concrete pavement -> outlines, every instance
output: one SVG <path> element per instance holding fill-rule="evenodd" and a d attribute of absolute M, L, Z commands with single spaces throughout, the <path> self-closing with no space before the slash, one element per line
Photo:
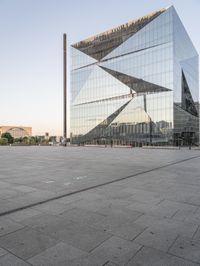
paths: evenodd
<path fill-rule="evenodd" d="M 0 147 L 0 265 L 63 265 L 67 266 L 134 265 L 162 266 L 185 265 L 200 265 L 200 151 L 183 149 L 179 150 L 150 150 L 137 148 L 129 149 L 112 148 L 78 147 Z"/>

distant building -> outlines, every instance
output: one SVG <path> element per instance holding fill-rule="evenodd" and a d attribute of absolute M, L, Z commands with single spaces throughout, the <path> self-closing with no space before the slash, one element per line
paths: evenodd
<path fill-rule="evenodd" d="M 13 138 L 22 138 L 28 136 L 26 137 L 32 136 L 32 127 L 16 126 L 0 126 L 0 138 L 3 133 L 10 133 Z"/>
<path fill-rule="evenodd" d="M 128 144 L 136 146 L 153 144 L 158 145 L 174 145 L 194 143 L 199 144 L 199 92 L 198 69 L 198 54 L 173 6 L 171 6 L 135 20 L 72 45 L 71 50 L 71 110 L 70 114 L 71 120 L 71 143 L 76 144 L 86 143 L 91 144 L 111 143 L 118 144 Z"/>
<path fill-rule="evenodd" d="M 61 140 L 62 136 L 56 136 L 56 142 L 61 142 Z"/>
<path fill-rule="evenodd" d="M 45 140 L 49 140 L 49 133 L 47 132 L 45 132 Z"/>

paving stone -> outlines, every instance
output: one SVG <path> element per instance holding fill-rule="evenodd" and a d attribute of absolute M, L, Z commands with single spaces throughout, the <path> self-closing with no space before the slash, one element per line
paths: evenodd
<path fill-rule="evenodd" d="M 130 200 L 136 201 L 142 203 L 154 204 L 153 205 L 160 203 L 163 198 L 160 195 L 160 194 L 153 192 L 146 191 L 142 190 L 136 190 L 133 196 L 130 197 L 129 200 L 132 199 Z"/>
<path fill-rule="evenodd" d="M 49 202 L 35 206 L 34 209 L 38 210 L 42 212 L 51 214 L 56 215 L 60 214 L 68 210 L 73 208 L 73 205 L 68 204 L 68 205 L 56 202 L 57 201 L 51 201 L 53 202 Z"/>
<path fill-rule="evenodd" d="M 30 209 L 26 209 L 12 213 L 5 216 L 4 217 L 17 222 L 20 222 L 26 219 L 31 218 L 40 214 L 41 214 L 41 212 L 33 209 L 34 208 L 28 208 Z"/>
<path fill-rule="evenodd" d="M 184 221 L 187 222 L 194 223 L 198 225 L 200 225 L 200 215 L 196 213 L 190 213 L 190 215 L 186 216 Z"/>
<path fill-rule="evenodd" d="M 177 233 L 172 232 L 168 231 L 167 233 L 160 230 L 153 229 L 149 228 L 151 229 L 147 229 L 137 237 L 136 236 L 135 242 L 145 246 L 155 248 L 166 252 L 173 243 L 177 237 Z"/>
<path fill-rule="evenodd" d="M 21 186 L 18 185 L 16 186 L 14 186 L 13 189 L 19 191 L 26 193 L 37 191 L 38 190 L 29 186 L 19 185 Z"/>
<path fill-rule="evenodd" d="M 128 240 L 132 240 L 135 238 L 146 229 L 146 227 L 134 222 L 130 221 L 129 221 L 121 216 L 117 216 L 114 215 L 106 217 L 104 219 L 97 223 L 93 225 L 92 226 L 100 230 L 102 230 L 110 233 L 114 235 Z"/>
<path fill-rule="evenodd" d="M 198 225 L 194 223 L 188 223 L 184 221 L 180 221 L 172 219 L 159 217 L 148 215 L 143 215 L 136 220 L 136 223 L 150 228 L 154 230 L 158 230 L 162 231 L 166 234 L 169 232 L 183 236 L 190 237 L 192 237 L 196 231 L 198 227 Z"/>
<path fill-rule="evenodd" d="M 131 202 L 130 202 L 129 198 L 125 199 L 120 199 L 114 198 L 116 199 L 107 199 L 107 204 L 95 211 L 104 215 L 108 215 L 114 212 L 125 212 L 126 209 L 127 213 L 127 214 L 132 212 L 132 214 L 137 212 L 133 212 L 136 210 L 132 210 L 128 208 Z"/>
<path fill-rule="evenodd" d="M 2 236 L 15 231 L 20 229 L 24 227 L 24 226 L 11 220 L 4 217 L 0 217 L 0 236 Z"/>
<path fill-rule="evenodd" d="M 0 199 L 0 214 L 13 210 L 17 208 L 18 208 L 22 207 L 21 203 L 12 201 L 12 199 L 6 200 L 5 198 L 4 200 Z"/>
<path fill-rule="evenodd" d="M 151 228 L 159 230 L 161 230 L 167 234 L 169 232 L 176 234 L 179 234 L 180 236 L 187 237 L 192 237 L 196 231 L 198 227 L 196 224 L 189 223 L 176 221 L 169 221 L 171 220 L 165 221 L 164 219 L 164 223 L 162 225 L 160 224 L 153 224 L 149 227 Z"/>
<path fill-rule="evenodd" d="M 70 265 L 73 261 L 74 260 L 82 259 L 87 256 L 87 253 L 80 250 L 65 243 L 60 242 L 54 246 L 35 256 L 28 260 L 28 261 L 31 265 L 40 266 L 44 266 L 48 265 L 49 266 L 53 266 L 57 265 L 62 266 Z"/>
<path fill-rule="evenodd" d="M 172 207 L 167 207 L 163 208 L 162 206 L 158 205 L 154 205 L 154 206 L 147 210 L 146 212 L 150 215 L 162 217 L 170 218 L 174 216 L 178 210 L 178 208 L 173 206 L 174 207 L 170 206 Z"/>
<path fill-rule="evenodd" d="M 100 199 L 92 200 L 93 201 L 85 199 L 84 199 L 80 201 L 74 202 L 73 205 L 74 207 L 81 208 L 91 211 L 95 211 L 98 212 L 98 210 L 108 206 L 109 204 L 108 199 L 107 201 L 104 197 L 104 199 Z"/>
<path fill-rule="evenodd" d="M 124 240 L 120 238 L 114 236 L 104 242 L 99 246 L 91 252 L 90 256 L 95 262 L 95 260 L 101 262 L 102 265 L 108 265 L 104 263 L 108 262 L 106 261 L 111 261 L 119 265 L 125 265 L 134 255 L 141 247 L 141 246 L 133 242 Z"/>
<path fill-rule="evenodd" d="M 91 254 L 115 237 L 128 242 L 141 245 L 135 241 L 139 238 L 143 244 L 166 250 L 176 235 L 193 238 L 198 242 L 199 237 L 200 213 L 198 207 L 200 203 L 199 193 L 200 189 L 199 166 L 199 158 L 187 160 L 187 164 L 179 163 L 143 174 L 115 183 L 55 200 L 37 207 L 33 210 L 26 210 L 10 214 L 9 220 L 32 228 L 35 233 L 24 233 L 24 228 L 0 237 L 0 247 L 4 247 L 3 239 L 8 246 L 24 257 L 28 254 L 28 259 L 38 256 L 61 241 L 76 248 L 90 253 L 83 257 L 71 259 L 67 266 L 101 266 L 102 255 L 97 256 L 95 261 Z M 115 149 L 105 149 L 81 147 L 69 147 L 65 150 L 61 147 L 23 147 L 17 148 L 1 147 L 1 160 L 0 189 L 4 189 L 1 197 L 13 196 L 11 200 L 0 200 L 0 213 L 66 193 L 119 178 L 132 175 L 177 161 L 188 159 L 194 156 L 199 156 L 199 151 L 180 150 L 173 150 Z M 183 259 L 167 254 L 161 260 L 161 266 L 168 265 L 190 265 L 190 259 L 186 259 L 186 264 Z M 105 262 L 107 265 L 115 265 L 122 266 L 111 259 Z M 26 254 L 24 246 L 19 244 L 26 239 L 34 239 L 30 243 L 26 240 Z M 156 232 L 154 237 L 147 234 L 147 230 Z M 22 231 L 22 238 L 14 236 L 18 231 Z M 109 249 L 111 255 L 117 245 L 112 243 L 113 249 Z M 86 176 L 88 178 L 76 180 L 80 176 Z M 49 185 L 44 180 L 54 180 Z M 155 259 L 151 265 L 159 265 Z M 152 253 L 158 258 L 162 252 L 158 254 Z M 69 187 L 64 184 L 71 182 Z M 53 238 L 53 244 L 48 240 Z M 146 262 L 150 261 L 146 255 Z M 140 251 L 135 255 L 136 259 Z M 196 251 L 196 257 L 200 251 Z M 106 217 L 101 220 L 102 215 Z M 77 210 L 72 212 L 72 208 Z M 123 260 L 123 254 L 120 259 Z"/>
<path fill-rule="evenodd" d="M 50 236 L 54 238 L 58 238 L 59 240 L 59 231 L 63 230 L 69 226 L 74 222 L 64 217 L 60 218 L 57 216 L 55 216 L 47 214 L 43 214 L 35 217 L 33 217 L 33 221 L 28 220 L 28 222 L 26 219 L 25 223 L 29 224 L 30 227 L 30 224 L 32 228 L 40 232 Z M 24 224 L 24 221 L 23 222 Z"/>
<path fill-rule="evenodd" d="M 150 209 L 154 206 L 154 203 L 147 203 L 135 201 L 133 202 L 126 207 L 131 210 L 137 211 L 144 214 L 144 213 L 148 213 Z"/>
<path fill-rule="evenodd" d="M 66 262 L 68 263 L 67 266 L 123 266 L 118 264 L 117 264 L 111 261 L 107 261 L 107 262 L 102 264 L 102 257 L 99 261 L 99 258 L 96 257 L 94 258 L 89 255 L 88 256 L 74 259 L 70 261 Z M 61 265 L 63 264 L 59 265 L 61 264 L 58 265 L 61 266 L 63 266 Z M 63 265 L 64 266 L 66 266 L 66 264 Z"/>
<path fill-rule="evenodd" d="M 94 259 L 88 255 L 89 256 L 73 259 L 72 261 L 68 262 L 67 266 L 121 266 L 110 262 L 109 261 L 102 265 L 101 261 L 103 260 L 98 261 L 97 258 L 94 258 Z M 66 266 L 66 264 L 63 265 L 63 266 Z M 62 265 L 61 263 L 61 266 L 62 266 Z"/>
<path fill-rule="evenodd" d="M 60 220 L 58 216 L 55 216 L 51 214 L 41 213 L 40 211 L 40 214 L 24 219 L 21 222 L 21 224 L 34 228 L 41 227 L 43 228 L 49 225 L 58 225 L 60 222 Z"/>
<path fill-rule="evenodd" d="M 125 265 L 128 266 L 196 266 L 200 264 L 193 263 L 189 261 L 176 257 L 161 251 L 154 249 L 146 247 L 144 247 Z"/>
<path fill-rule="evenodd" d="M 158 217 L 147 214 L 145 214 L 141 216 L 136 220 L 137 223 L 147 227 L 149 227 L 153 225 L 156 226 L 162 225 L 164 223 L 165 225 L 165 223 L 170 221 L 171 219 L 166 218 L 162 217 Z"/>
<path fill-rule="evenodd" d="M 2 256 L 8 253 L 7 251 L 1 248 L 0 249 L 0 256 Z"/>
<path fill-rule="evenodd" d="M 144 184 L 136 185 L 135 187 L 142 190 L 149 192 L 147 193 L 151 192 L 159 194 L 161 194 L 166 191 L 170 189 L 171 189 L 172 185 L 170 182 L 167 182 L 167 183 L 164 181 L 158 182 L 158 183 L 153 180 L 148 179 L 150 180 L 143 183 Z"/>
<path fill-rule="evenodd" d="M 111 218 L 115 218 L 119 221 L 121 220 L 122 222 L 129 221 L 134 221 L 143 214 L 143 213 L 133 210 L 131 210 L 128 208 L 122 205 L 123 206 L 116 205 L 111 203 L 107 206 L 98 210 L 98 213 L 100 213 L 105 216 L 107 216 Z"/>
<path fill-rule="evenodd" d="M 177 212 L 179 210 L 177 206 L 178 205 L 172 206 L 162 206 L 162 205 L 157 203 L 157 204 L 151 202 L 138 202 L 136 201 L 134 202 L 127 207 L 130 209 L 135 210 L 146 213 L 147 214 L 154 216 L 169 218 L 173 217 Z"/>
<path fill-rule="evenodd" d="M 90 251 L 98 245 L 110 237 L 111 235 L 101 230 L 96 229 L 89 226 L 84 222 L 81 221 L 81 216 L 78 222 L 71 221 L 68 217 L 62 216 L 55 216 L 47 214 L 39 215 L 32 218 L 32 220 L 28 219 L 21 222 L 30 226 L 39 232 L 44 233 L 44 234 L 59 240 L 61 241 L 65 241 L 70 244 L 85 251 Z"/>
<path fill-rule="evenodd" d="M 86 210 L 79 208 L 74 208 L 70 210 L 64 212 L 60 215 L 58 216 L 62 219 L 64 217 L 66 217 L 68 219 L 78 223 L 80 222 L 80 216 L 81 218 L 81 223 L 84 224 L 92 225 L 93 224 L 104 219 L 106 217 L 98 213 Z"/>
<path fill-rule="evenodd" d="M 19 191 L 16 191 L 12 189 L 8 188 L 1 188 L 0 191 L 0 198 L 3 199 L 7 199 L 19 196 L 23 196 L 25 194 Z"/>
<path fill-rule="evenodd" d="M 111 234 L 92 228 L 88 226 L 71 222 L 72 223 L 67 223 L 64 227 L 60 228 L 58 226 L 58 229 L 52 233 L 48 231 L 49 234 L 52 235 L 51 234 L 58 239 L 68 243 L 75 247 L 88 252 L 92 250 L 106 240 L 111 237 Z"/>
<path fill-rule="evenodd" d="M 57 194 L 53 192 L 49 191 L 39 190 L 38 191 L 29 193 L 27 193 L 22 196 L 15 197 L 15 199 L 12 198 L 12 200 L 14 200 L 19 203 L 23 205 L 23 206 L 27 206 L 27 205 L 42 201 L 57 196 Z"/>
<path fill-rule="evenodd" d="M 16 146 L 12 151 L 2 147 L 4 156 L 2 159 L 1 177 L 10 182 L 1 182 L 8 188 L 15 189 L 17 183 L 21 185 L 21 192 L 31 192 L 31 188 L 34 189 L 34 185 L 40 188 L 41 180 L 52 179 L 55 181 L 51 186 L 45 188 L 47 192 L 51 192 L 52 186 L 59 187 L 62 182 L 73 179 L 75 173 L 82 175 L 92 175 L 96 184 L 103 181 L 125 176 L 153 168 L 172 161 L 184 159 L 191 156 L 197 155 L 198 151 L 193 151 L 189 153 L 185 150 L 180 151 L 158 150 L 130 149 L 101 149 L 95 148 L 91 149 L 86 147 L 83 149 L 72 147 L 68 147 L 67 151 L 59 147 L 51 149 L 44 147 L 20 147 L 20 151 Z M 148 176 L 154 181 L 150 184 L 158 190 L 160 185 L 164 189 L 168 185 L 160 178 L 162 170 L 157 172 L 145 174 L 145 177 L 139 176 L 128 184 L 140 184 L 142 186 L 147 185 L 150 180 Z M 120 186 L 113 188 L 112 184 L 108 190 L 112 193 L 111 198 L 117 198 L 116 190 L 126 197 L 133 193 L 127 189 L 125 183 L 131 180 L 127 180 L 121 183 L 123 190 L 120 191 Z M 43 199 L 42 190 L 35 190 L 36 194 L 29 197 L 16 197 L 21 204 L 25 202 L 33 203 Z M 85 180 L 80 182 L 75 181 L 77 189 L 83 187 Z M 17 157 L 17 163 L 12 163 L 12 167 L 6 163 L 8 158 L 15 162 Z M 147 195 L 146 200 L 150 201 Z M 160 183 L 155 183 L 160 179 Z M 191 192 L 196 188 L 191 188 Z M 151 191 L 147 191 L 148 196 Z M 156 156 L 157 160 L 153 160 Z M 186 179 L 184 175 L 180 175 Z M 106 194 L 109 198 L 109 193 Z M 77 159 L 79 163 L 77 166 Z M 143 159 L 141 162 L 141 156 Z M 53 196 L 54 194 L 48 194 Z"/>
<path fill-rule="evenodd" d="M 112 262 L 109 262 L 104 265 L 106 266 L 121 266 Z"/>
<path fill-rule="evenodd" d="M 82 199 L 89 200 L 100 200 L 105 199 L 105 196 L 108 200 L 108 193 L 109 195 L 112 191 L 112 195 L 114 192 L 116 196 L 116 191 L 118 191 L 119 187 L 118 185 L 114 184 L 112 185 L 108 185 L 108 187 L 102 188 L 97 188 L 91 191 L 89 191 L 86 193 L 82 193 L 81 195 Z M 111 198 L 112 200 L 112 197 Z"/>
<path fill-rule="evenodd" d="M 199 193 L 196 193 L 196 195 L 192 194 L 194 195 L 188 199 L 188 203 L 193 204 L 199 206 L 200 206 L 200 198 Z"/>
<path fill-rule="evenodd" d="M 164 208 L 176 208 L 178 210 L 192 211 L 193 212 L 197 211 L 197 206 L 195 206 L 191 204 L 184 203 L 173 201 L 168 200 L 164 200 L 157 205 L 160 206 Z"/>
<path fill-rule="evenodd" d="M 60 198 L 55 200 L 56 203 L 59 203 L 67 205 L 70 204 L 80 201 L 82 199 L 81 192 L 80 194 L 76 194 Z"/>
<path fill-rule="evenodd" d="M 8 188 L 13 186 L 7 182 L 0 181 L 0 185 L 1 189 L 4 188 Z M 5 174 L 3 177 L 5 178 Z M 5 181 L 6 181 L 6 180 L 5 179 Z"/>
<path fill-rule="evenodd" d="M 25 260 L 37 254 L 54 245 L 59 241 L 57 241 L 41 233 L 31 229 L 25 228 L 1 237 L 0 238 L 0 245 L 7 250 L 8 250 L 17 256 Z"/>
<path fill-rule="evenodd" d="M 200 226 L 199 226 L 195 233 L 193 238 L 197 240 L 200 240 Z"/>
<path fill-rule="evenodd" d="M 188 260 L 198 263 L 200 263 L 200 241 L 192 239 L 179 237 L 172 246 L 169 251 L 169 253 Z"/>
<path fill-rule="evenodd" d="M 199 223 L 200 225 L 200 217 L 198 218 L 193 210 L 179 210 L 174 214 L 176 215 L 173 215 L 172 219 L 177 220 L 193 223 Z"/>
<path fill-rule="evenodd" d="M 182 190 L 181 190 L 178 188 L 177 190 L 173 189 L 167 190 L 168 191 L 163 191 L 163 197 L 166 199 L 173 200 L 179 202 L 187 203 L 191 204 L 190 202 L 190 198 L 192 197 L 194 192 L 190 191 L 190 192 Z"/>
<path fill-rule="evenodd" d="M 7 254 L 5 255 L 0 257 L 0 266 L 30 266 L 30 264 L 11 254 Z"/>
<path fill-rule="evenodd" d="M 122 190 L 118 185 L 117 189 L 116 186 L 113 188 L 110 186 L 109 185 L 107 191 L 104 191 L 104 193 L 107 199 L 122 199 L 120 200 L 126 199 L 133 195 L 133 194 L 128 191 L 124 190 L 126 189 Z"/>

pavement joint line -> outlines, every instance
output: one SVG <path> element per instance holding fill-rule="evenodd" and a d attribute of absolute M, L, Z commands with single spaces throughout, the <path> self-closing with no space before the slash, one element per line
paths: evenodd
<path fill-rule="evenodd" d="M 2 248 L 8 252 L 9 253 L 7 253 L 0 257 L 0 258 L 7 255 L 11 255 L 10 254 L 14 256 L 23 261 L 25 262 L 23 263 L 26 263 L 31 266 L 33 266 L 33 265 L 29 263 L 29 262 L 25 260 L 21 257 L 17 255 L 10 250 L 9 250 L 6 248 L 1 246 L 1 248 Z"/>
<path fill-rule="evenodd" d="M 181 210 L 179 209 L 173 214 L 172 215 L 170 218 L 171 219 Z"/>
<path fill-rule="evenodd" d="M 192 236 L 192 239 L 195 240 L 195 236 L 198 231 L 200 227 L 198 224 L 196 231 L 195 229 L 195 231 Z"/>
<path fill-rule="evenodd" d="M 134 256 L 135 258 L 137 254 L 143 249 L 144 249 L 144 247 L 146 246 L 142 245 L 141 246 L 136 252 L 127 262 L 128 264 L 133 258 L 134 260 Z"/>
<path fill-rule="evenodd" d="M 107 231 L 106 231 L 109 235 L 109 237 L 101 241 L 98 245 L 94 247 L 90 250 L 89 249 L 89 253 L 91 253 L 96 249 L 99 247 L 104 243 L 110 239 L 114 236 L 116 236 L 111 233 Z M 92 226 L 91 228 L 93 228 Z"/>
<path fill-rule="evenodd" d="M 137 243 L 137 238 L 146 231 L 146 230 L 150 228 L 149 226 L 145 226 L 147 227 L 143 227 L 145 228 L 140 232 L 131 240 L 129 241 L 134 242 L 136 240 Z M 137 223 L 137 221 L 136 219 L 134 223 L 138 224 Z M 137 218 L 139 218 L 145 214 L 142 214 L 142 215 Z M 128 239 L 123 239 L 126 240 Z M 140 242 L 139 244 L 141 245 Z"/>
<path fill-rule="evenodd" d="M 196 208 L 200 207 L 200 204 L 191 203 L 187 203 L 189 202 L 182 200 L 184 201 L 178 200 L 166 199 L 166 200 L 174 202 L 186 204 L 191 206 L 198 207 Z M 194 212 L 197 212 L 198 208 L 197 210 Z"/>
<path fill-rule="evenodd" d="M 26 226 L 28 225 L 24 225 L 24 226 L 20 228 L 10 232 L 4 234 L 0 236 L 0 240 L 2 237 L 5 237 L 17 232 L 30 227 Z M 0 247 L 6 250 L 8 250 L 2 246 L 2 243 Z M 17 222 L 15 223 L 17 223 L 21 225 L 23 225 L 21 223 Z M 12 221 L 14 222 L 13 219 Z"/>
<path fill-rule="evenodd" d="M 200 265 L 200 263 L 196 261 L 191 260 L 187 258 L 187 259 L 184 257 L 179 256 L 170 252 L 171 251 L 166 251 L 168 252 L 164 253 L 175 257 L 183 260 L 186 262 L 190 262 L 195 264 Z"/>
<path fill-rule="evenodd" d="M 176 237 L 174 240 L 168 248 L 167 251 L 167 253 L 171 251 L 170 250 L 173 246 L 177 240 L 180 236 L 178 233 Z"/>
<path fill-rule="evenodd" d="M 167 199 L 164 198 L 162 199 L 157 203 L 154 205 L 158 206 L 159 205 Z"/>
<path fill-rule="evenodd" d="M 198 158 L 200 158 L 200 155 L 196 155 L 198 156 L 195 156 L 178 161 L 172 162 L 165 165 L 164 165 L 140 172 L 137 173 L 132 175 L 127 176 L 112 180 L 99 184 L 88 187 L 74 191 L 70 192 L 60 195 L 50 198 L 42 200 L 41 201 L 30 204 L 20 207 L 6 211 L 0 213 L 0 217 L 13 213 L 30 208 L 39 205 L 50 202 L 54 200 L 60 199 L 65 197 L 77 194 L 83 192 L 89 191 L 93 189 L 105 186 L 111 184 L 115 183 L 128 179 L 144 174 L 152 172 L 158 170 L 174 165 L 181 163 Z"/>
<path fill-rule="evenodd" d="M 105 266 L 111 261 L 110 260 L 106 261 L 103 265 L 102 263 L 102 266 Z"/>

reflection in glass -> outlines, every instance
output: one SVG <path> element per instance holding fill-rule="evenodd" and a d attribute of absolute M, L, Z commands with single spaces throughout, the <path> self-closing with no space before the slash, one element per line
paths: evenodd
<path fill-rule="evenodd" d="M 71 54 L 71 140 L 72 144 L 123 144 L 137 146 L 144 145 L 166 145 L 199 144 L 199 126 L 198 55 L 183 26 L 173 6 L 172 6 L 121 26 L 72 45 Z"/>

